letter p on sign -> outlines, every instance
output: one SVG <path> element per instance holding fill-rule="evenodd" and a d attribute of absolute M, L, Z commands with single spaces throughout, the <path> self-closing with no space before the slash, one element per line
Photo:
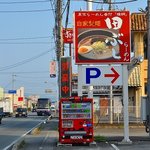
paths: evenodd
<path fill-rule="evenodd" d="M 91 82 L 92 77 L 93 78 L 96 78 L 100 77 L 101 73 L 101 71 L 97 68 L 86 68 L 86 84 L 90 84 Z"/>

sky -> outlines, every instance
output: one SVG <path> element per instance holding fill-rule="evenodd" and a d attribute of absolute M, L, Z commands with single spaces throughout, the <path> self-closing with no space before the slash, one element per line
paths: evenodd
<path fill-rule="evenodd" d="M 34 95 L 39 95 L 42 97 L 50 97 L 54 100 L 57 100 L 58 91 L 57 86 L 57 78 L 50 78 L 49 73 L 49 64 L 52 60 L 56 60 L 55 48 L 55 44 L 53 35 L 53 31 L 55 22 L 54 11 L 53 9 L 55 0 L 5 0 L 1 0 L 0 3 L 0 87 L 3 87 L 6 92 L 14 87 L 16 89 L 20 87 L 25 87 L 25 96 Z M 139 8 L 145 9 L 147 5 L 147 0 L 137 0 L 137 1 L 129 3 L 113 5 L 113 9 L 114 8 L 118 10 L 126 8 L 132 12 L 138 12 Z M 87 3 L 82 0 L 71 0 L 69 19 L 68 27 L 73 27 L 73 12 L 79 10 L 87 10 Z M 108 5 L 98 4 L 100 3 L 93 3 L 93 10 L 97 10 L 101 9 L 106 10 L 108 9 Z M 68 56 L 68 46 L 66 43 L 65 48 L 65 56 Z M 64 11 L 63 16 L 63 27 L 66 17 L 66 11 Z M 77 73 L 77 66 L 74 65 L 73 69 L 73 73 Z M 54 92 L 50 93 L 45 93 L 45 89 L 50 89 Z M 67 0 L 63 0 L 63 9 L 65 7 Z M 126 0 L 115 0 L 117 2 L 124 1 Z"/>

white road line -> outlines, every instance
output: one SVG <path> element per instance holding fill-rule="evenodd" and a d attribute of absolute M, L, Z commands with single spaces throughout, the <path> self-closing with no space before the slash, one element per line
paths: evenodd
<path fill-rule="evenodd" d="M 115 150 L 119 150 L 119 149 L 116 145 L 112 144 L 111 145 Z"/>

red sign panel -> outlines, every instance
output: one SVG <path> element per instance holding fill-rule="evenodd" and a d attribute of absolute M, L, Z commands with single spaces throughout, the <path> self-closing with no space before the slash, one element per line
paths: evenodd
<path fill-rule="evenodd" d="M 78 11 L 74 13 L 74 17 L 75 45 L 75 61 L 77 64 L 81 64 L 112 63 L 119 63 L 121 64 L 126 63 L 130 63 L 130 16 L 129 11 Z"/>
<path fill-rule="evenodd" d="M 74 29 L 70 28 L 65 29 L 64 27 L 63 32 L 63 42 L 66 43 L 73 43 L 73 30 Z"/>
<path fill-rule="evenodd" d="M 23 97 L 18 97 L 18 101 L 23 101 Z"/>
<path fill-rule="evenodd" d="M 71 92 L 70 89 L 71 89 L 70 85 L 71 81 L 71 71 L 70 73 L 71 67 L 71 57 L 62 57 L 61 60 L 61 96 L 62 98 L 69 97 Z"/>

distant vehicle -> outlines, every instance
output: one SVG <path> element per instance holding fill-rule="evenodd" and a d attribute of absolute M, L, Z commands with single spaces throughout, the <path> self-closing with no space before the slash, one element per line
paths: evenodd
<path fill-rule="evenodd" d="M 38 116 L 46 115 L 49 116 L 51 115 L 51 100 L 48 98 L 39 98 L 37 102 L 37 107 L 36 111 Z"/>
<path fill-rule="evenodd" d="M 51 111 L 55 113 L 56 111 L 55 105 L 51 105 Z"/>
<path fill-rule="evenodd" d="M 13 109 L 12 100 L 8 99 L 6 99 L 1 101 L 0 102 L 0 107 L 4 108 L 3 109 L 3 113 L 4 117 L 7 116 L 11 117 L 13 114 Z"/>
<path fill-rule="evenodd" d="M 0 107 L 0 125 L 3 117 L 3 109 L 4 108 Z"/>
<path fill-rule="evenodd" d="M 36 112 L 36 108 L 34 108 L 33 107 L 32 112 Z"/>
<path fill-rule="evenodd" d="M 56 110 L 55 105 L 51 105 L 51 117 L 55 117 L 56 113 Z"/>
<path fill-rule="evenodd" d="M 15 117 L 27 117 L 27 108 L 17 108 L 16 110 Z"/>

